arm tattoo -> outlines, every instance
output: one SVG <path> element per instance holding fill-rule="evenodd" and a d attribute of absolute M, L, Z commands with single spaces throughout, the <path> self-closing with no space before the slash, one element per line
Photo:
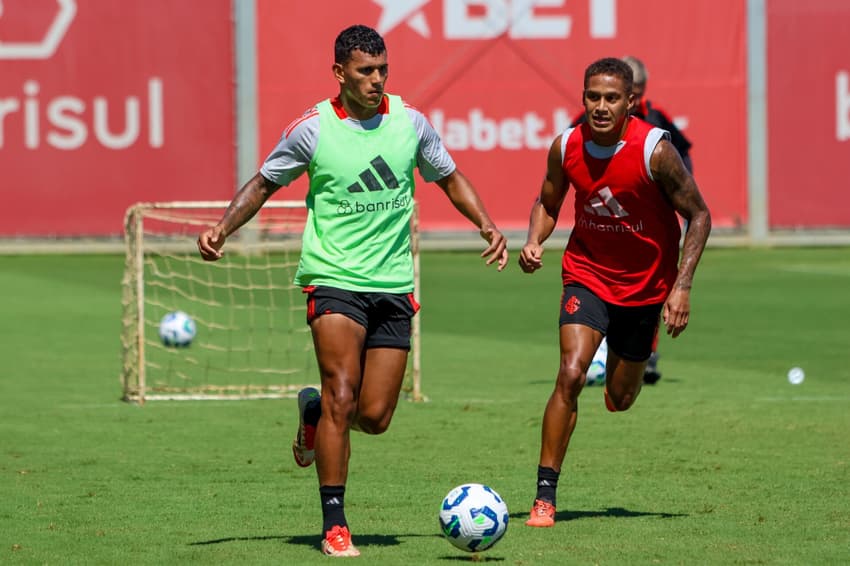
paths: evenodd
<path fill-rule="evenodd" d="M 279 187 L 258 173 L 241 188 L 234 197 L 225 212 L 220 223 L 225 236 L 230 235 L 247 222 L 255 215 L 266 201 Z"/>
<path fill-rule="evenodd" d="M 675 287 L 682 289 L 690 289 L 696 267 L 706 244 L 711 228 L 711 219 L 709 211 L 693 178 L 684 165 L 676 149 L 664 139 L 655 149 L 651 163 L 653 174 L 676 211 L 688 221 Z"/>

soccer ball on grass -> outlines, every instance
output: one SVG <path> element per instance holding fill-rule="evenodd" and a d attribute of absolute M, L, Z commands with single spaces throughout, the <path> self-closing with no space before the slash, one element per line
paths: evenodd
<path fill-rule="evenodd" d="M 452 545 L 467 552 L 480 552 L 493 546 L 505 533 L 509 518 L 507 506 L 502 498 L 491 488 L 485 485 L 474 483 L 469 483 L 454 488 L 444 497 L 439 514 L 440 529 Z"/>
<path fill-rule="evenodd" d="M 175 311 L 167 314 L 162 318 L 159 327 L 159 336 L 163 344 L 170 347 L 186 347 L 190 345 L 196 334 L 196 326 L 194 321 L 189 315 L 182 311 Z"/>

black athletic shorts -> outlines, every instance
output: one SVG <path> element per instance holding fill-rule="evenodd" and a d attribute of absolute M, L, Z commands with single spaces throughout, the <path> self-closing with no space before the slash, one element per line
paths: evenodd
<path fill-rule="evenodd" d="M 367 332 L 365 344 L 366 348 L 384 347 L 410 350 L 411 319 L 420 308 L 412 294 L 398 294 L 374 292 L 354 292 L 331 287 L 309 286 L 302 289 L 307 295 L 307 323 L 310 324 L 315 318 L 325 314 L 335 313 L 344 315 L 366 328 Z"/>
<path fill-rule="evenodd" d="M 597 330 L 607 337 L 608 347 L 623 359 L 631 361 L 644 361 L 650 356 L 654 339 L 658 331 L 660 313 L 664 303 L 633 307 L 620 306 L 605 302 L 584 286 L 573 284 L 569 284 L 564 287 L 560 309 L 560 325 L 569 324 L 581 324 Z"/>

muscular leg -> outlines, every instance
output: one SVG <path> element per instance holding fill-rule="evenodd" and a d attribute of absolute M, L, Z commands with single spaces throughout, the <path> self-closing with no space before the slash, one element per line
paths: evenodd
<path fill-rule="evenodd" d="M 545 410 L 542 429 L 542 439 L 540 459 L 540 466 L 550 468 L 559 472 L 573 431 L 577 422 L 578 397 L 586 381 L 586 371 L 603 337 L 601 333 L 587 326 L 575 324 L 565 324 L 560 327 L 560 365 L 555 388 L 549 399 Z"/>
<path fill-rule="evenodd" d="M 659 318 L 663 305 L 656 304 L 639 307 L 611 307 L 613 314 L 609 328 L 607 370 L 605 392 L 605 403 L 608 410 L 614 412 L 627 410 L 634 404 L 645 380 L 646 369 L 648 361 L 657 344 Z M 628 354 L 627 358 L 623 358 L 620 354 Z M 633 361 L 642 357 L 645 359 Z"/>
<path fill-rule="evenodd" d="M 352 427 L 368 434 L 380 434 L 386 431 L 389 426 L 396 407 L 407 363 L 408 352 L 402 349 L 392 348 L 371 348 L 365 351 L 364 368 L 355 420 Z"/>
<path fill-rule="evenodd" d="M 612 350 L 609 345 L 607 364 L 608 371 L 606 377 L 606 395 L 609 403 L 617 411 L 625 411 L 633 405 L 640 392 L 643 381 L 647 360 L 636 362 L 623 359 Z"/>
<path fill-rule="evenodd" d="M 311 327 L 321 379 L 321 416 L 317 424 L 314 445 L 323 520 L 323 534 L 322 549 L 327 554 L 338 556 L 357 556 L 360 552 L 352 545 L 344 510 L 344 499 L 351 448 L 350 431 L 353 427 L 376 434 L 386 431 L 395 408 L 406 365 L 407 351 L 385 348 L 365 349 L 367 329 L 344 314 L 327 313 L 312 320 Z"/>
<path fill-rule="evenodd" d="M 326 314 L 313 319 L 311 326 L 321 380 L 321 401 L 322 415 L 317 425 L 315 441 L 316 465 L 320 485 L 331 485 L 342 486 L 346 484 L 350 447 L 349 431 L 357 412 L 357 401 L 360 393 L 362 372 L 361 359 L 366 332 L 366 328 L 341 314 Z"/>

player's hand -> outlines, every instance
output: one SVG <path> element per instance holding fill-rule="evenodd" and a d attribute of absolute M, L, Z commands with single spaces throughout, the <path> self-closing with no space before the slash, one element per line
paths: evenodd
<path fill-rule="evenodd" d="M 540 244 L 528 243 L 521 250 L 519 258 L 519 265 L 523 272 L 528 273 L 532 273 L 539 269 L 543 266 L 542 262 L 543 248 Z"/>
<path fill-rule="evenodd" d="M 674 287 L 663 307 L 663 318 L 666 328 L 667 334 L 675 338 L 685 330 L 689 322 L 690 306 L 690 290 L 676 287 Z"/>
<path fill-rule="evenodd" d="M 225 242 L 226 238 L 222 231 L 221 227 L 218 226 L 208 229 L 200 234 L 197 241 L 197 245 L 202 258 L 207 261 L 215 261 L 219 259 L 224 255 L 221 249 Z"/>
<path fill-rule="evenodd" d="M 483 238 L 489 242 L 489 246 L 482 252 L 481 257 L 487 257 L 486 265 L 490 265 L 498 261 L 498 271 L 502 271 L 507 264 L 508 260 L 507 239 L 496 227 L 481 229 L 480 233 Z"/>

